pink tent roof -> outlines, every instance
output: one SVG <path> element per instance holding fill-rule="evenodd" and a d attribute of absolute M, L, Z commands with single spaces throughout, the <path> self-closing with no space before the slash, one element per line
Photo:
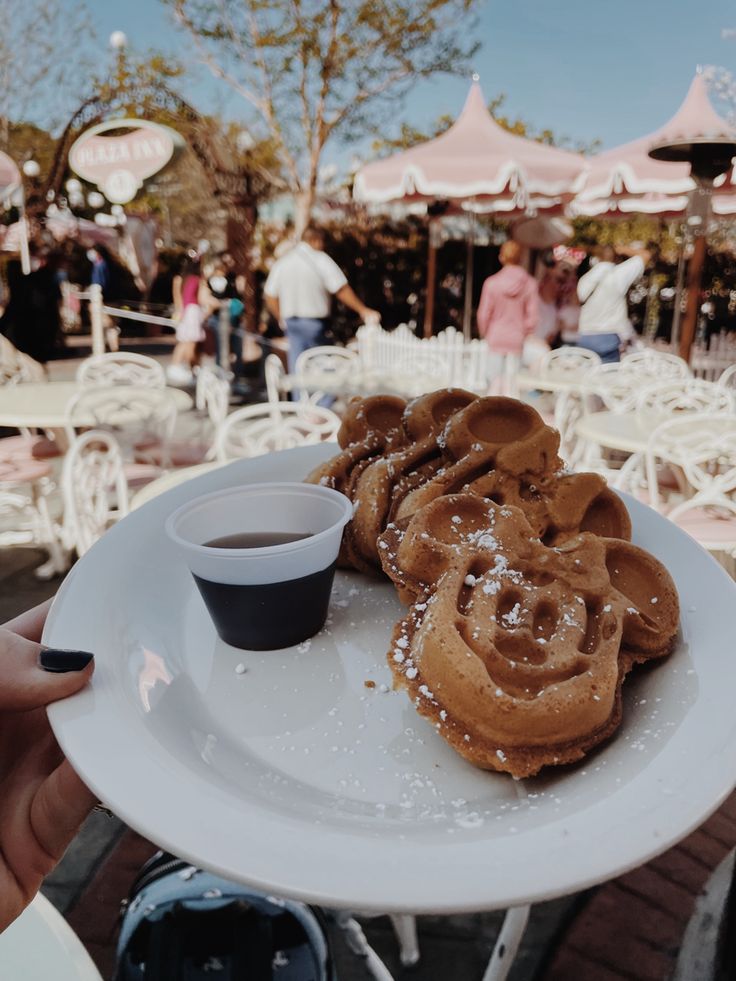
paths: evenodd
<path fill-rule="evenodd" d="M 517 213 L 526 208 L 538 210 L 557 206 L 561 198 L 572 195 L 581 186 L 585 162 L 581 156 L 509 133 L 496 123 L 487 109 L 480 85 L 473 81 L 461 114 L 452 126 L 442 135 L 386 159 L 366 164 L 355 177 L 354 194 L 357 200 L 379 203 L 400 199 L 488 199 L 489 210 Z"/>
<path fill-rule="evenodd" d="M 692 190 L 695 185 L 690 175 L 690 164 L 653 160 L 648 154 L 652 147 L 666 143 L 709 139 L 735 135 L 730 127 L 715 111 L 709 99 L 704 75 L 698 73 L 694 78 L 686 97 L 676 114 L 662 127 L 654 133 L 599 154 L 591 159 L 588 177 L 580 199 L 586 201 L 621 196 L 656 194 L 683 195 Z"/>
<path fill-rule="evenodd" d="M 14 190 L 20 183 L 20 173 L 16 165 L 8 155 L 0 151 L 0 196 L 4 196 Z"/>
<path fill-rule="evenodd" d="M 688 212 L 689 194 L 666 194 L 651 192 L 642 195 L 626 196 L 613 196 L 606 198 L 584 199 L 582 194 L 569 205 L 570 214 L 574 217 L 583 216 L 589 217 L 622 218 L 637 214 L 644 214 L 662 218 L 671 218 L 682 217 Z M 712 197 L 712 211 L 717 216 L 727 216 L 736 214 L 736 195 L 720 193 Z"/>

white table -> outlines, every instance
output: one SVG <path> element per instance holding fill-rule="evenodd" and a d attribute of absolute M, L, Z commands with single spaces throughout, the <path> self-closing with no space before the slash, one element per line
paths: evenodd
<path fill-rule="evenodd" d="M 63 382 L 25 383 L 17 385 L 0 387 L 0 427 L 19 428 L 64 429 L 67 419 L 67 407 L 71 399 L 84 388 L 73 381 Z M 192 399 L 187 393 L 175 388 L 166 388 L 173 396 L 178 411 L 184 411 L 192 407 Z M 74 416 L 79 425 L 94 426 L 95 420 L 91 415 L 88 420 Z"/>
<path fill-rule="evenodd" d="M 393 373 L 351 366 L 349 370 L 338 372 L 308 372 L 284 375 L 280 382 L 280 387 L 283 392 L 299 391 L 320 392 L 334 396 L 367 396 L 379 394 L 389 394 L 407 398 L 412 398 L 447 386 L 447 382 L 438 377 L 405 371 Z"/>
<path fill-rule="evenodd" d="M 131 500 L 130 509 L 135 510 L 162 493 L 191 479 L 226 464 L 220 461 L 211 461 L 189 467 L 177 469 L 164 474 L 139 490 Z"/>
<path fill-rule="evenodd" d="M 644 453 L 647 448 L 650 433 L 654 429 L 656 422 L 643 417 L 641 413 L 628 412 L 619 414 L 606 410 L 585 415 L 576 424 L 577 435 L 581 438 L 607 448 L 629 453 Z"/>

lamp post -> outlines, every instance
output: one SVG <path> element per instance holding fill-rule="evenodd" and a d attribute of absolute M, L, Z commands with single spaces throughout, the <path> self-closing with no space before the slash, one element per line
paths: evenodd
<path fill-rule="evenodd" d="M 707 250 L 707 230 L 712 211 L 711 197 L 715 178 L 730 169 L 736 150 L 736 134 L 721 133 L 712 137 L 700 136 L 691 138 L 685 135 L 670 142 L 654 146 L 649 151 L 649 156 L 656 160 L 691 163 L 691 175 L 697 186 L 691 194 L 691 211 L 700 196 L 701 200 L 702 221 L 698 222 L 687 277 L 687 303 L 679 341 L 679 353 L 684 360 L 688 361 L 695 336 L 698 314 L 700 289 Z"/>
<path fill-rule="evenodd" d="M 22 165 L 23 176 L 28 179 L 32 194 L 26 195 L 25 181 L 22 182 L 20 209 L 20 223 L 21 227 L 20 242 L 21 269 L 24 275 L 29 275 L 31 271 L 29 243 L 29 236 L 28 207 L 29 203 L 37 204 L 37 184 L 41 169 L 37 161 L 28 158 Z"/>

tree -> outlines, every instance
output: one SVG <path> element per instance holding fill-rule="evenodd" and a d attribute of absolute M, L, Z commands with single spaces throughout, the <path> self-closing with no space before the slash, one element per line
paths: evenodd
<path fill-rule="evenodd" d="M 29 119 L 39 126 L 52 129 L 55 122 L 70 111 L 81 95 L 81 89 L 93 60 L 92 50 L 94 35 L 90 25 L 90 15 L 84 3 L 65 3 L 60 0 L 0 0 L 0 129 L 0 149 L 8 150 L 11 123 Z"/>
<path fill-rule="evenodd" d="M 351 128 L 363 131 L 377 119 L 377 113 L 403 97 L 417 80 L 439 73 L 467 73 L 469 60 L 478 47 L 474 39 L 472 12 L 479 0 L 248 0 L 161 0 L 172 12 L 177 23 L 188 32 L 205 64 L 246 102 L 265 135 L 273 141 L 297 204 L 297 233 L 303 229 L 309 218 L 315 199 L 322 154 L 330 139 L 348 136 Z"/>

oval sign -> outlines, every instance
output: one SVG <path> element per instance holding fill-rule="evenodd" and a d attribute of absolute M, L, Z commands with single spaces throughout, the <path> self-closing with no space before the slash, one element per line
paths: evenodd
<path fill-rule="evenodd" d="M 96 185 L 112 203 L 125 204 L 133 200 L 147 178 L 160 171 L 184 144 L 180 135 L 168 127 L 145 120 L 124 118 L 107 121 L 90 128 L 75 141 L 69 152 L 69 167 L 81 178 Z M 117 130 L 124 131 L 115 136 Z"/>

